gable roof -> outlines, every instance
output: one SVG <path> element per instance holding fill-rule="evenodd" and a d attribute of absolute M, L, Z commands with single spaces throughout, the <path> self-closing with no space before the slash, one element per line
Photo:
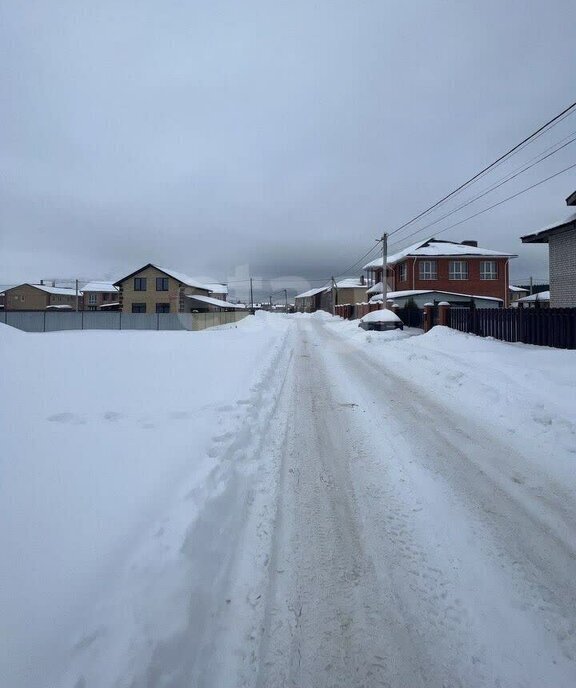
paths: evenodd
<path fill-rule="evenodd" d="M 331 289 L 329 287 L 323 286 L 324 287 L 316 288 L 312 289 L 297 295 L 294 298 L 296 299 L 310 297 L 318 294 L 322 292 L 327 292 Z"/>
<path fill-rule="evenodd" d="M 118 280 L 114 284 L 114 286 L 118 286 L 123 282 L 131 278 L 146 269 L 153 268 L 187 286 L 200 289 L 209 292 L 210 288 L 203 284 L 195 280 L 191 277 L 183 273 L 167 268 L 162 267 L 151 263 L 149 263 L 144 266 L 124 277 Z"/>
<path fill-rule="evenodd" d="M 408 257 L 449 257 L 453 256 L 464 257 L 516 257 L 516 255 L 455 242 L 431 238 L 426 240 L 417 242 L 398 252 L 387 257 L 387 265 L 393 265 Z M 382 267 L 382 257 L 379 258 L 365 265 L 363 269 L 367 270 L 373 268 Z"/>

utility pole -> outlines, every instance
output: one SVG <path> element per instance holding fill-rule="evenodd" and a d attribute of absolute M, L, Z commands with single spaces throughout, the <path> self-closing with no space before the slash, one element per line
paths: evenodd
<path fill-rule="evenodd" d="M 532 295 L 533 293 L 533 279 L 532 275 L 529 279 L 529 294 Z"/>
<path fill-rule="evenodd" d="M 272 296 L 270 293 L 269 298 L 269 302 L 270 312 L 272 312 Z"/>
<path fill-rule="evenodd" d="M 251 314 L 254 314 L 254 309 L 253 288 L 253 278 L 250 277 L 250 310 Z"/>
<path fill-rule="evenodd" d="M 289 312 L 288 311 L 288 302 L 287 289 L 284 289 L 285 301 L 285 313 Z"/>
<path fill-rule="evenodd" d="M 76 312 L 80 311 L 79 310 L 79 282 L 77 278 L 75 281 L 75 294 Z"/>
<path fill-rule="evenodd" d="M 383 263 L 382 280 L 382 308 L 386 310 L 387 294 L 387 246 L 388 234 L 384 232 L 381 239 L 382 245 L 382 259 Z"/>
<path fill-rule="evenodd" d="M 335 309 L 337 300 L 338 300 L 338 293 L 337 284 L 333 275 L 331 278 L 333 289 L 334 297 L 333 295 L 332 302 L 332 315 L 335 315 L 336 313 Z"/>

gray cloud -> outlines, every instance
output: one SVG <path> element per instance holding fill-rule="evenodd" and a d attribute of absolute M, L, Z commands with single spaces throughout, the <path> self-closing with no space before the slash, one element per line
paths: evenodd
<path fill-rule="evenodd" d="M 227 278 L 242 264 L 267 280 L 293 275 L 315 281 L 343 270 L 365 252 L 381 231 L 393 229 L 478 170 L 574 99 L 576 7 L 572 1 L 396 2 L 338 0 L 277 2 L 191 2 L 35 0 L 24 3 L 1 3 L 0 40 L 0 175 L 0 283 L 47 277 L 114 277 L 152 260 L 192 273 Z M 563 199 L 576 188 L 576 175 L 570 172 L 505 205 L 441 235 L 450 239 L 476 238 L 485 246 L 519 253 L 511 273 L 518 278 L 547 276 L 546 247 L 520 245 L 519 236 L 564 215 Z M 424 233 L 423 237 L 576 161 L 576 144 L 470 208 Z M 575 115 L 492 177 L 503 174 L 576 128 Z"/>

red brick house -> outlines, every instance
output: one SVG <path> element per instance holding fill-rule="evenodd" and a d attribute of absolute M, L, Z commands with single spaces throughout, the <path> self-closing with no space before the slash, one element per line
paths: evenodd
<path fill-rule="evenodd" d="M 391 291 L 413 290 L 435 290 L 477 296 L 500 298 L 506 308 L 509 304 L 509 260 L 515 255 L 478 247 L 476 241 L 457 242 L 438 240 L 431 238 L 412 245 L 401 251 L 389 256 L 387 263 L 387 282 Z M 368 273 L 368 285 L 375 285 L 382 280 L 382 257 L 363 267 Z M 377 288 L 372 286 L 371 294 Z"/>

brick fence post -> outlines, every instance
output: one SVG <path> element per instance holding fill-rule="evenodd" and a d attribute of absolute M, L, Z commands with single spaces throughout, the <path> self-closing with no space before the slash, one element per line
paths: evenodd
<path fill-rule="evenodd" d="M 443 301 L 439 303 L 439 325 L 450 327 L 450 311 L 451 307 L 448 302 Z"/>
<path fill-rule="evenodd" d="M 424 332 L 428 332 L 432 328 L 433 312 L 434 305 L 431 303 L 425 303 L 424 306 L 424 319 L 423 317 Z"/>

